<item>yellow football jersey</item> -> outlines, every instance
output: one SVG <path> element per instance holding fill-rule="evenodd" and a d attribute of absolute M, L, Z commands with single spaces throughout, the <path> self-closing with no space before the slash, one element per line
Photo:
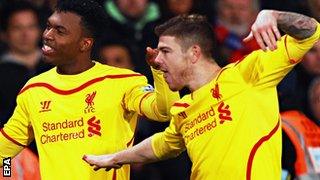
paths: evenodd
<path fill-rule="evenodd" d="M 240 62 L 229 65 L 221 70 L 219 75 L 207 84 L 175 103 L 171 110 L 173 117 L 169 126 L 164 132 L 156 134 L 152 137 L 152 145 L 155 155 L 161 159 L 177 155 L 182 151 L 186 149 L 193 164 L 192 168 L 191 179 L 208 180 L 216 179 L 221 180 L 238 180 L 242 179 L 267 180 L 279 180 L 281 176 L 281 131 L 276 86 L 312 46 L 319 39 L 320 29 L 318 24 L 316 33 L 310 38 L 300 41 L 286 35 L 277 44 L 278 50 L 264 52 L 260 50 L 253 52 Z"/>
<path fill-rule="evenodd" d="M 61 75 L 57 73 L 55 68 L 38 76 L 31 79 L 20 92 L 17 98 L 17 106 L 13 115 L 1 131 L 3 136 L 0 135 L 0 139 L 4 137 L 22 146 L 27 145 L 34 136 L 39 153 L 40 167 L 41 175 L 42 179 L 76 179 L 129 179 L 129 166 L 124 166 L 119 169 L 107 172 L 103 170 L 95 171 L 87 163 L 82 160 L 83 154 L 107 154 L 116 152 L 132 146 L 138 115 L 145 115 L 150 118 L 164 121 L 170 117 L 160 113 L 159 109 L 165 110 L 165 107 L 156 106 L 156 97 L 152 86 L 148 85 L 145 77 L 130 70 L 123 69 L 112 67 L 95 62 L 95 65 L 90 69 L 82 73 L 75 75 Z M 179 98 L 177 93 L 170 92 L 167 87 L 161 87 L 168 90 L 161 96 L 176 100 Z M 0 146 L 0 153 L 2 158 L 10 155 Z M 160 86 L 165 85 L 164 79 Z M 154 79 L 159 80 L 159 76 Z"/>

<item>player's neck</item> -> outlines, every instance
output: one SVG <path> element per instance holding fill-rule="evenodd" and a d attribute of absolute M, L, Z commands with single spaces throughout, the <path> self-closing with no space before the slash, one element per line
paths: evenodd
<path fill-rule="evenodd" d="M 206 61 L 202 61 L 204 62 L 201 62 L 201 65 L 197 65 L 194 69 L 193 67 L 193 77 L 191 81 L 190 79 L 189 85 L 190 86 L 188 86 L 191 92 L 192 92 L 200 88 L 213 80 L 218 74 L 221 69 L 220 65 L 219 67 L 215 62 Z"/>
<path fill-rule="evenodd" d="M 91 61 L 81 61 L 76 63 L 70 64 L 58 65 L 57 68 L 57 72 L 60 74 L 68 75 L 72 75 L 79 74 L 93 67 L 95 63 L 94 62 L 90 60 Z"/>

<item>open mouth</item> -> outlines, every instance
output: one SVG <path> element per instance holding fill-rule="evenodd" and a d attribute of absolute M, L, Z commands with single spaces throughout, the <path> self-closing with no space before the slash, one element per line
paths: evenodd
<path fill-rule="evenodd" d="M 49 46 L 44 44 L 42 48 L 43 53 L 46 55 L 48 55 L 54 52 L 54 49 L 53 48 Z"/>

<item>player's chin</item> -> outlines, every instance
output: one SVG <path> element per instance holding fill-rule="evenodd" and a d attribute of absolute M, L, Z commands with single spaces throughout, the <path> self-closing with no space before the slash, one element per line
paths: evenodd
<path fill-rule="evenodd" d="M 57 65 L 60 63 L 56 60 L 57 59 L 52 56 L 49 56 L 44 54 L 43 57 L 44 62 L 52 65 Z"/>
<path fill-rule="evenodd" d="M 53 59 L 48 56 L 44 55 L 43 54 L 43 59 L 45 63 L 52 64 L 54 65 L 55 64 Z"/>
<path fill-rule="evenodd" d="M 175 84 L 167 82 L 170 90 L 173 91 L 178 91 L 182 89 L 183 88 L 175 85 Z"/>

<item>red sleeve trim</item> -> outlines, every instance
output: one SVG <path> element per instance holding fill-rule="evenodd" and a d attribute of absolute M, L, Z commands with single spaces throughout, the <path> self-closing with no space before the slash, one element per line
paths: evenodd
<path fill-rule="evenodd" d="M 142 107 L 141 109 L 142 103 L 142 101 L 150 94 L 152 93 L 150 92 L 148 93 L 146 93 L 141 99 L 139 103 L 139 110 L 141 115 L 144 116 L 145 116 L 143 112 L 142 111 Z"/>
<path fill-rule="evenodd" d="M 287 41 L 287 36 L 286 34 L 284 38 L 286 38 L 284 40 L 285 48 L 287 55 L 287 56 L 290 60 L 289 52 L 288 54 Z"/>
<path fill-rule="evenodd" d="M 68 90 L 62 90 L 55 87 L 47 83 L 42 82 L 30 84 L 23 88 L 19 93 L 20 94 L 21 94 L 27 90 L 33 88 L 38 87 L 42 87 L 46 88 L 51 91 L 57 94 L 64 95 L 69 95 L 80 91 L 96 83 L 108 78 L 111 79 L 125 78 L 137 76 L 144 76 L 140 74 L 121 74 L 119 75 L 108 75 L 90 80 L 76 88 Z"/>
<path fill-rule="evenodd" d="M 117 176 L 116 169 L 113 169 L 113 173 L 112 180 L 116 180 L 117 178 Z"/>
<path fill-rule="evenodd" d="M 285 35 L 284 39 L 285 37 L 284 41 L 286 53 L 290 63 L 293 64 L 297 63 L 299 61 L 297 60 L 291 59 L 288 51 L 287 44 L 287 37 L 289 36 Z"/>
<path fill-rule="evenodd" d="M 278 121 L 276 125 L 268 135 L 262 137 L 253 147 L 250 153 L 249 158 L 247 163 L 246 180 L 251 180 L 251 175 L 252 165 L 255 154 L 260 146 L 265 142 L 269 140 L 275 133 L 279 128 L 280 124 L 280 119 L 278 119 Z"/>
<path fill-rule="evenodd" d="M 5 133 L 3 129 L 0 130 L 0 131 L 3 135 L 3 136 L 17 145 L 24 147 L 25 147 L 27 146 L 23 145 L 12 138 L 7 134 Z"/>
<path fill-rule="evenodd" d="M 188 103 L 175 103 L 172 105 L 178 107 L 182 107 L 186 108 L 190 106 Z"/>

